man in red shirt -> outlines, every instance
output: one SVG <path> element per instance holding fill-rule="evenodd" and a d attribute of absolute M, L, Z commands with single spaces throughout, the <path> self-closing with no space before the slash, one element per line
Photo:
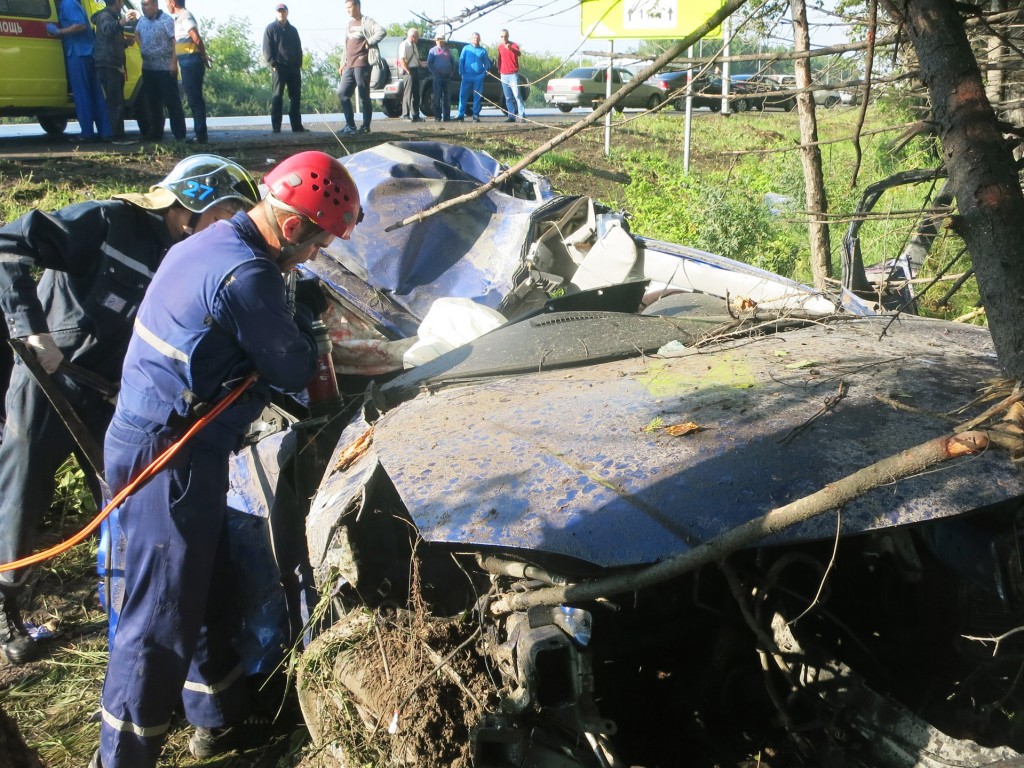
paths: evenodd
<path fill-rule="evenodd" d="M 525 122 L 525 107 L 519 86 L 519 59 L 521 51 L 517 43 L 510 41 L 508 30 L 502 29 L 500 33 L 500 41 L 498 45 L 498 67 L 504 95 L 507 114 L 506 122 L 516 122 L 517 113 L 520 122 Z"/>

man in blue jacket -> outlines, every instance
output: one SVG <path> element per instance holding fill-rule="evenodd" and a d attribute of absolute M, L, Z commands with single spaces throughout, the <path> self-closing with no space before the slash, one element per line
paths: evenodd
<path fill-rule="evenodd" d="M 428 52 L 427 67 L 432 79 L 432 87 L 433 99 L 432 110 L 435 121 L 449 121 L 451 108 L 450 95 L 450 89 L 452 74 L 454 68 L 451 53 L 442 34 L 438 34 L 435 39 L 436 45 Z"/>
<path fill-rule="evenodd" d="M 47 24 L 48 32 L 62 41 L 69 84 L 74 98 L 76 117 L 81 129 L 81 142 L 110 141 L 112 134 L 107 107 L 96 70 L 94 56 L 94 30 L 80 0 L 61 0 L 57 25 Z"/>
<path fill-rule="evenodd" d="M 477 33 L 472 33 L 470 40 L 470 44 L 463 47 L 459 60 L 459 70 L 461 77 L 458 114 L 456 119 L 461 122 L 466 117 L 468 100 L 471 93 L 473 98 L 472 107 L 472 122 L 479 122 L 483 83 L 491 64 L 487 51 L 480 44 L 481 36 Z"/>
<path fill-rule="evenodd" d="M 126 541 L 124 597 L 102 692 L 101 741 L 92 765 L 107 768 L 151 768 L 155 765 L 175 707 L 182 700 L 187 718 L 196 728 L 189 745 L 195 757 L 206 758 L 235 747 L 249 735 L 244 726 L 249 706 L 239 660 L 231 644 L 231 605 L 236 593 L 226 539 L 228 459 L 268 400 L 270 387 L 290 392 L 301 391 L 315 374 L 317 349 L 311 326 L 313 319 L 327 307 L 316 281 L 300 281 L 313 290 L 297 293 L 293 317 L 282 274 L 313 258 L 337 236 L 347 240 L 361 216 L 358 189 L 339 161 L 321 152 L 303 152 L 284 160 L 263 179 L 269 191 L 260 204 L 170 249 L 139 311 L 125 362 L 118 405 L 104 444 L 107 481 L 115 494 L 181 437 L 200 416 L 252 373 L 259 377 L 255 385 L 185 443 L 161 471 L 119 506 L 120 525 Z"/>
<path fill-rule="evenodd" d="M 111 200 L 79 203 L 49 214 L 35 209 L 0 229 L 0 304 L 10 336 L 24 340 L 98 442 L 102 438 L 114 410 L 103 395 L 58 370 L 64 358 L 109 381 L 118 381 L 137 310 L 154 273 L 170 245 L 259 200 L 256 183 L 240 165 L 215 155 L 197 155 L 186 158 L 147 193 L 120 195 Z M 36 526 L 52 503 L 55 471 L 76 448 L 71 435 L 23 363 L 14 367 L 6 397 L 7 425 L 0 455 L 0 564 L 31 554 Z M 17 603 L 28 571 L 0 571 L 0 655 L 15 665 L 38 656 L 38 648 L 22 627 Z M 44 269 L 37 287 L 32 271 Z"/>

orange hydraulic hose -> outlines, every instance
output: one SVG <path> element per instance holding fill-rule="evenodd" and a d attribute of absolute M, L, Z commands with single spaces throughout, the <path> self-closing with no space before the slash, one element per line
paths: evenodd
<path fill-rule="evenodd" d="M 65 541 L 50 548 L 24 558 L 0 565 L 0 572 L 21 568 L 40 563 L 69 549 L 87 538 L 116 507 L 158 473 L 188 441 L 196 433 L 221 413 L 243 393 L 257 378 L 258 374 L 252 374 L 233 390 L 221 401 L 187 430 L 185 434 L 170 446 L 123 489 L 80 531 Z"/>

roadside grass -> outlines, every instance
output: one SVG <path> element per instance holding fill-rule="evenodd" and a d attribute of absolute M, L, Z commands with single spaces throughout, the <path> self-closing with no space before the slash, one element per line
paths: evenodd
<path fill-rule="evenodd" d="M 160 179 L 180 157 L 174 154 L 173 146 L 155 146 L 130 153 L 104 152 L 79 153 L 75 160 L 76 174 L 65 176 L 54 172 L 54 166 L 59 166 L 62 161 L 51 158 L 0 160 L 0 178 L 4 178 L 4 186 L 0 194 L 0 223 L 7 223 L 35 208 L 45 211 L 52 211 L 77 202 L 106 199 L 117 193 L 142 191 Z"/>
<path fill-rule="evenodd" d="M 99 743 L 99 724 L 90 721 L 98 706 L 102 677 L 107 658 L 105 637 L 101 635 L 66 644 L 40 665 L 40 672 L 19 681 L 0 693 L 0 704 L 18 723 L 27 742 L 37 750 L 44 765 L 50 768 L 69 768 L 86 764 Z"/>

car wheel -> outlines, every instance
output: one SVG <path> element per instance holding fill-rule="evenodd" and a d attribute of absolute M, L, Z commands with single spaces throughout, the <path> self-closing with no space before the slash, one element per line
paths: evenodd
<path fill-rule="evenodd" d="M 563 113 L 567 113 L 572 112 L 573 106 L 568 104 L 557 104 L 558 110 Z"/>
<path fill-rule="evenodd" d="M 660 98 L 656 94 L 652 94 L 649 98 L 646 104 L 646 110 L 651 111 L 656 110 L 659 106 L 661 102 Z"/>
<path fill-rule="evenodd" d="M 732 103 L 731 107 L 731 111 L 739 113 L 740 112 L 745 112 L 750 109 L 750 105 L 746 99 L 737 99 Z"/>
<path fill-rule="evenodd" d="M 622 104 L 618 104 L 614 106 L 614 110 L 618 113 L 623 113 L 625 108 Z"/>
<path fill-rule="evenodd" d="M 721 102 L 716 100 L 709 105 L 709 109 L 713 112 L 720 112 L 721 108 Z"/>
<path fill-rule="evenodd" d="M 832 108 L 837 106 L 841 103 L 841 99 L 835 95 L 830 95 L 825 99 L 824 106 L 827 108 Z"/>
<path fill-rule="evenodd" d="M 686 101 L 685 97 L 677 99 L 674 103 L 674 109 L 678 111 L 684 112 L 686 108 Z"/>
<path fill-rule="evenodd" d="M 387 117 L 392 118 L 396 118 L 400 116 L 402 111 L 402 107 L 400 103 L 393 100 L 383 100 L 381 103 L 381 110 L 385 115 Z"/>
<path fill-rule="evenodd" d="M 66 118 L 47 115 L 37 117 L 40 125 L 47 134 L 51 136 L 59 136 L 63 135 L 66 129 L 68 121 Z"/>

